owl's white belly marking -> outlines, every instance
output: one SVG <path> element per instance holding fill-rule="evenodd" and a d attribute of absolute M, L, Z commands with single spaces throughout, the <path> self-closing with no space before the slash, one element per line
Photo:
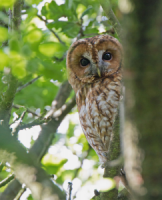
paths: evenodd
<path fill-rule="evenodd" d="M 119 84 L 115 85 L 113 80 L 110 84 L 110 80 L 106 80 L 108 78 L 107 77 L 104 82 L 107 87 L 103 89 L 99 88 L 101 84 L 93 84 L 93 87 L 89 88 L 88 90 L 84 89 L 84 91 L 79 91 L 83 94 L 81 99 L 79 94 L 79 92 L 77 96 L 76 94 L 78 107 L 80 107 L 79 115 L 82 128 L 85 135 L 87 139 L 90 144 L 95 150 L 96 152 L 99 156 L 101 162 L 105 162 L 107 159 L 105 156 L 105 154 L 108 150 L 110 139 L 111 134 L 113 130 L 113 125 L 117 111 L 120 95 L 119 96 L 120 87 L 119 80 L 117 83 Z M 107 82 L 109 82 L 108 86 Z"/>

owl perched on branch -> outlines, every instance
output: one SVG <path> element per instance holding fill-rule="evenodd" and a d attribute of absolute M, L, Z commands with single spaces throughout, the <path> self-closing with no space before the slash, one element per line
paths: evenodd
<path fill-rule="evenodd" d="M 122 47 L 118 40 L 111 36 L 107 35 L 100 35 L 93 37 L 79 40 L 73 43 L 68 52 L 67 57 L 67 62 L 68 78 L 70 83 L 76 94 L 76 102 L 78 107 L 80 122 L 84 133 L 89 143 L 97 153 L 101 162 L 103 163 L 107 162 L 108 156 L 108 151 L 110 140 L 111 135 L 113 130 L 113 125 L 118 108 L 119 101 L 120 99 L 121 81 L 122 76 L 121 72 L 122 60 Z"/>

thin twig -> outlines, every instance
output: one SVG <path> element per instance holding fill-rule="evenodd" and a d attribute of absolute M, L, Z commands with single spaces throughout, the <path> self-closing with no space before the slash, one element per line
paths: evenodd
<path fill-rule="evenodd" d="M 27 108 L 26 111 L 27 112 L 32 114 L 37 117 L 42 117 L 38 114 L 37 114 L 33 111 Z M 20 105 L 15 104 L 17 105 L 13 104 L 12 107 L 16 109 L 21 109 L 19 108 L 25 107 Z"/>
<path fill-rule="evenodd" d="M 30 81 L 17 89 L 16 92 L 17 94 L 19 92 L 26 87 L 30 85 L 40 78 L 42 76 L 39 76 L 35 78 Z"/>
<path fill-rule="evenodd" d="M 61 58 L 59 58 L 55 56 L 53 56 L 53 59 L 59 62 L 63 61 L 66 57 L 67 53 L 66 51 Z"/>
<path fill-rule="evenodd" d="M 67 200 L 71 200 L 72 190 L 72 182 L 68 182 L 68 195 Z"/>
<path fill-rule="evenodd" d="M 9 183 L 9 182 L 15 178 L 15 176 L 16 175 L 12 174 L 10 175 L 5 179 L 0 182 L 0 188 L 4 186 Z"/>
<path fill-rule="evenodd" d="M 18 128 L 20 125 L 26 113 L 26 111 L 24 111 L 21 115 L 19 119 L 14 123 L 14 126 L 12 132 L 13 135 L 17 136 L 18 132 L 18 129 L 20 128 Z"/>
<path fill-rule="evenodd" d="M 47 29 L 54 34 L 54 35 L 58 40 L 61 44 L 65 45 L 65 44 L 60 38 L 57 34 L 56 32 L 51 29 Z M 40 15 L 37 15 L 37 17 L 43 21 L 44 21 L 45 25 L 49 22 L 45 19 L 42 19 L 44 18 Z"/>
<path fill-rule="evenodd" d="M 53 117 L 54 114 L 56 110 L 60 109 L 64 104 L 66 100 L 69 96 L 69 95 L 72 90 L 72 89 L 69 83 L 67 82 L 69 81 L 65 81 L 65 83 L 64 81 L 60 87 L 60 89 L 56 96 L 56 97 L 52 103 L 52 106 L 50 110 L 46 115 L 45 118 Z"/>
<path fill-rule="evenodd" d="M 25 124 L 23 124 L 19 126 L 19 130 L 26 129 L 27 128 L 31 128 L 33 126 L 41 125 L 49 120 L 46 119 L 42 120 L 38 119 L 34 120 L 33 122 Z"/>
<path fill-rule="evenodd" d="M 0 173 L 3 169 L 4 165 L 1 161 L 0 166 Z"/>
<path fill-rule="evenodd" d="M 20 200 L 20 198 L 26 190 L 26 187 L 25 187 L 21 189 L 18 194 L 14 199 L 15 200 Z"/>

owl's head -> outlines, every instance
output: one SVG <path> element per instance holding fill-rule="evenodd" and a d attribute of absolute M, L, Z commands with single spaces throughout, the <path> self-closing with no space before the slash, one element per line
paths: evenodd
<path fill-rule="evenodd" d="M 69 75 L 73 74 L 78 79 L 82 82 L 87 83 L 92 83 L 102 78 L 111 76 L 117 72 L 120 68 L 121 67 L 122 55 L 122 47 L 118 40 L 115 38 L 111 36 L 107 35 L 100 35 L 93 37 L 79 40 L 73 43 L 68 52 L 67 57 L 67 68 Z M 69 81 L 70 79 L 72 77 L 69 77 Z"/>

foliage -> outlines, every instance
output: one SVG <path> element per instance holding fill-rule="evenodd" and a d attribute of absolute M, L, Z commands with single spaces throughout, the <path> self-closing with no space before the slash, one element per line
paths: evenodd
<path fill-rule="evenodd" d="M 11 73 L 18 81 L 18 89 L 34 79 L 38 77 L 38 79 L 16 93 L 12 104 L 21 106 L 12 108 L 10 119 L 10 124 L 14 124 L 15 120 L 22 119 L 21 125 L 28 125 L 25 127 L 30 128 L 33 122 L 35 126 L 40 123 L 46 113 L 45 109 L 51 109 L 51 105 L 54 98 L 59 90 L 61 83 L 67 79 L 66 74 L 66 53 L 71 44 L 75 39 L 93 36 L 102 33 L 113 33 L 111 24 L 101 9 L 97 0 L 84 0 L 80 1 L 76 0 L 56 1 L 49 2 L 38 0 L 27 0 L 22 3 L 21 12 L 21 25 L 17 28 L 14 22 L 16 19 L 11 11 L 16 1 L 12 0 L 2 1 L 0 3 L 0 91 L 0 103 L 3 102 L 3 97 L 7 90 Z M 89 146 L 82 132 L 78 127 L 78 123 L 74 119 L 76 108 L 71 113 L 69 122 L 66 136 L 58 131 L 55 135 L 53 142 L 53 146 L 59 146 L 60 142 L 75 159 L 78 164 L 71 168 L 65 168 L 65 163 L 68 164 L 68 158 L 63 156 L 47 154 L 42 158 L 42 167 L 50 174 L 55 174 L 55 178 L 56 182 L 62 185 L 67 180 L 75 180 L 78 176 L 84 186 L 87 182 L 91 178 L 91 173 L 87 174 L 87 178 L 83 175 L 86 171 L 84 160 L 89 159 L 89 165 L 91 165 L 92 172 L 96 173 L 97 166 L 94 161 L 98 162 L 98 158 L 95 152 Z M 117 1 L 115 0 L 112 3 L 115 13 L 119 16 L 119 11 L 117 5 Z M 5 167 L 5 171 L 1 172 L 0 176 L 0 180 L 4 179 L 8 174 Z M 31 114 L 28 110 L 32 110 L 35 114 Z M 31 195 L 27 199 L 33 199 Z M 25 112 L 25 117 L 21 117 Z M 100 176 L 97 174 L 96 179 Z M 72 98 L 72 94 L 68 100 Z M 17 133 L 20 130 L 16 129 Z M 76 132 L 79 130 L 79 134 Z"/>

